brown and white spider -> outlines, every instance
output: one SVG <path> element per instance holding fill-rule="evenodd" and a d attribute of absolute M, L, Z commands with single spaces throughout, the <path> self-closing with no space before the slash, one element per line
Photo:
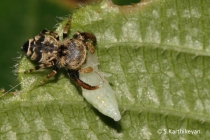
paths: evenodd
<path fill-rule="evenodd" d="M 87 53 L 88 49 L 91 53 L 95 53 L 96 38 L 93 34 L 86 32 L 76 32 L 73 36 L 73 38 L 68 38 L 68 32 L 70 24 L 70 19 L 66 24 L 63 30 L 63 40 L 61 40 L 56 32 L 47 30 L 42 30 L 39 34 L 25 42 L 21 48 L 21 49 L 26 55 L 28 57 L 33 61 L 40 63 L 32 69 L 27 70 L 23 73 L 28 73 L 33 71 L 50 67 L 54 67 L 53 68 L 52 72 L 48 74 L 46 78 L 43 80 L 41 84 L 45 83 L 48 79 L 56 74 L 59 68 L 65 68 L 70 78 L 80 86 L 86 89 L 90 90 L 94 90 L 98 88 L 98 86 L 92 86 L 86 83 L 79 79 L 79 72 L 88 73 L 93 71 L 92 67 L 82 68 L 81 67 L 85 62 L 87 57 Z"/>

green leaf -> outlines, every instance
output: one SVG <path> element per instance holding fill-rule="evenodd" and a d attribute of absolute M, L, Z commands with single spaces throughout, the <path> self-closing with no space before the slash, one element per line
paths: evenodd
<path fill-rule="evenodd" d="M 1 110 L 0 117 L 0 139 L 92 139 L 190 139 L 210 139 L 210 76 L 210 59 L 209 55 L 210 45 L 209 11 L 210 3 L 208 0 L 197 1 L 167 0 L 145 0 L 136 5 L 128 6 L 118 6 L 114 5 L 109 1 L 105 0 L 98 4 L 82 7 L 73 13 L 70 31 L 72 36 L 77 31 L 82 31 L 91 32 L 96 35 L 98 41 L 97 48 L 97 54 L 100 62 L 99 69 L 104 72 L 113 74 L 107 78 L 115 91 L 122 118 L 119 122 L 115 122 L 111 119 L 103 115 L 86 102 L 81 95 L 81 90 L 73 83 L 67 77 L 65 70 L 61 70 L 55 77 L 51 79 L 43 86 L 38 86 L 40 82 L 51 70 L 36 71 L 30 74 L 23 74 L 23 71 L 34 66 L 27 58 L 23 57 L 19 64 L 18 73 L 18 77 L 21 83 L 21 91 L 15 93 L 18 95 L 11 98 L 2 98 L 0 105 Z M 58 27 L 57 31 L 61 33 L 62 30 Z"/>

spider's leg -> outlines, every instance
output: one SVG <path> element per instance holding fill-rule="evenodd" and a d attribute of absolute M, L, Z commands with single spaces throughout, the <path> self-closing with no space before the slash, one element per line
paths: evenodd
<path fill-rule="evenodd" d="M 59 69 L 55 66 L 53 65 L 56 63 L 53 61 L 48 62 L 50 63 L 43 63 L 34 67 L 35 68 L 27 70 L 23 73 L 29 73 L 37 70 L 42 69 L 48 68 L 53 66 L 55 67 L 54 68 L 51 73 L 48 74 L 46 78 L 42 81 L 41 80 L 41 84 L 40 85 L 44 84 L 49 78 L 54 76 L 57 72 L 57 69 Z"/>
<path fill-rule="evenodd" d="M 40 32 L 40 34 L 49 35 L 53 36 L 56 40 L 59 40 L 59 36 L 56 32 L 44 29 Z"/>
<path fill-rule="evenodd" d="M 88 41 L 92 41 L 92 45 L 95 46 L 97 42 L 95 35 L 94 35 L 91 33 L 85 32 L 81 32 L 80 35 L 84 38 L 85 42 Z"/>
<path fill-rule="evenodd" d="M 51 73 L 49 73 L 43 81 L 41 81 L 40 85 L 44 84 L 48 79 L 54 76 L 55 76 L 55 75 L 57 72 L 58 68 L 55 66 L 53 70 L 52 69 Z"/>
<path fill-rule="evenodd" d="M 67 38 L 68 36 L 69 29 L 71 20 L 69 17 L 69 19 L 65 25 L 63 31 L 63 39 Z"/>
<path fill-rule="evenodd" d="M 46 63 L 43 63 L 34 67 L 34 68 L 26 70 L 25 72 L 24 70 L 24 73 L 28 73 L 41 69 L 43 69 L 51 67 L 55 64 L 54 63 L 53 61 L 49 61 L 51 62 L 44 64 Z"/>
<path fill-rule="evenodd" d="M 79 72 L 82 73 L 89 73 L 93 71 L 93 68 L 91 67 L 87 67 L 85 68 L 79 69 Z"/>
<path fill-rule="evenodd" d="M 94 45 L 95 46 L 97 42 L 96 38 L 93 34 L 86 32 L 80 32 L 82 33 L 78 32 L 73 36 L 73 38 L 77 38 L 78 39 L 83 40 L 87 47 L 90 51 L 92 53 L 96 52 L 95 51 Z"/>
<path fill-rule="evenodd" d="M 86 83 L 79 79 L 79 74 L 77 70 L 68 70 L 68 74 L 71 79 L 74 80 L 75 84 L 76 82 L 77 84 L 85 89 L 90 90 L 94 90 L 98 88 L 98 86 L 92 86 Z"/>

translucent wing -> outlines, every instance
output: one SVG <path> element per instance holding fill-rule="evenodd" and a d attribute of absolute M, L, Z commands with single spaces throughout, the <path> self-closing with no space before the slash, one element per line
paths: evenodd
<path fill-rule="evenodd" d="M 98 71 L 98 66 L 97 68 L 98 63 L 96 54 L 92 54 L 90 53 L 89 52 L 87 61 L 84 67 L 91 67 L 95 70 L 93 72 L 84 74 L 80 74 L 80 79 L 87 83 L 91 85 L 99 85 L 99 88 L 95 90 L 87 90 L 82 88 L 82 93 L 85 99 L 90 103 L 103 114 L 112 118 L 116 121 L 119 121 L 121 118 L 120 112 L 119 111 L 117 102 L 115 97 L 114 92 L 109 84 L 106 79 L 105 80 L 101 72 Z"/>

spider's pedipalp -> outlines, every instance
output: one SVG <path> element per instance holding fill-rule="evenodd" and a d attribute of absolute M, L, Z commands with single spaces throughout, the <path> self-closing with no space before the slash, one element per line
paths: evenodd
<path fill-rule="evenodd" d="M 68 74 L 71 79 L 80 86 L 84 88 L 85 89 L 90 90 L 94 90 L 98 88 L 98 86 L 92 86 L 86 83 L 79 79 L 79 75 L 78 71 L 72 70 L 68 70 Z"/>

